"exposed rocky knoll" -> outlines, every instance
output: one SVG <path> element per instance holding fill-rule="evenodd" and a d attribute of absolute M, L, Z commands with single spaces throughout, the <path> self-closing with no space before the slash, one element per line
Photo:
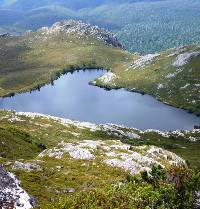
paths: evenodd
<path fill-rule="evenodd" d="M 87 24 L 81 21 L 73 20 L 64 20 L 66 21 L 57 22 L 50 27 L 44 27 L 38 30 L 41 34 L 47 37 L 50 35 L 57 35 L 61 33 L 65 35 L 74 34 L 80 38 L 84 36 L 88 36 L 93 37 L 93 38 L 98 40 L 103 41 L 107 44 L 112 46 L 122 48 L 122 45 L 113 34 L 108 31 L 98 27 L 99 26 L 92 26 L 94 25 Z"/>
<path fill-rule="evenodd" d="M 177 58 L 176 57 L 176 61 L 172 64 L 174 67 L 181 67 L 185 65 L 191 61 L 192 59 L 200 57 L 200 51 L 197 51 L 188 53 L 187 52 L 182 54 L 179 54 Z"/>

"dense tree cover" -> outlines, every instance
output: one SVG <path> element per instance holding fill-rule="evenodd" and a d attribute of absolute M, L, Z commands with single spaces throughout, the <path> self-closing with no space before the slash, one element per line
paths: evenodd
<path fill-rule="evenodd" d="M 98 0 L 94 1 L 88 0 L 53 0 L 31 1 L 19 0 L 15 1 L 11 0 L 6 0 L 0 3 L 0 32 L 4 32 L 23 31 L 29 29 L 34 30 L 43 26 L 48 26 L 59 20 L 66 19 L 81 19 L 87 22 L 101 26 L 113 31 L 128 50 L 145 54 L 190 44 L 200 42 L 200 30 L 199 26 L 200 22 L 200 2 L 197 0 L 165 0 L 161 1 L 151 0 L 116 0 Z"/>
<path fill-rule="evenodd" d="M 1 0 L 0 2 L 0 6 L 7 8 L 16 9 L 22 9 L 20 10 L 28 9 L 26 10 L 34 9 L 40 6 L 45 6 L 53 4 L 58 4 L 63 5 L 72 9 L 80 9 L 90 7 L 94 7 L 112 3 L 118 4 L 121 3 L 127 3 L 144 2 L 159 1 L 163 1 L 161 0 L 91 0 L 93 1 L 89 0 L 28 0 L 30 1 L 22 0 Z"/>

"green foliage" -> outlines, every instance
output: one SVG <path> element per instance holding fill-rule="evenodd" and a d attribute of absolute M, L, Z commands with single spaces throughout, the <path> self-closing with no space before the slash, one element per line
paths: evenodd
<path fill-rule="evenodd" d="M 172 182 L 176 190 L 175 189 L 176 195 L 176 202 L 177 208 L 181 209 L 183 208 L 188 209 L 193 208 L 195 198 L 195 194 L 200 191 L 200 170 L 189 170 L 185 168 L 181 167 L 171 167 L 168 174 L 167 179 L 167 181 Z"/>
<path fill-rule="evenodd" d="M 160 166 L 156 167 L 153 167 L 151 172 L 150 175 L 149 175 L 147 171 L 141 172 L 142 179 L 151 184 L 151 186 L 152 184 L 154 188 L 159 187 L 159 182 L 165 180 L 166 176 L 166 171 Z"/>
<path fill-rule="evenodd" d="M 30 159 L 34 157 L 43 150 L 43 147 L 40 146 L 35 143 L 30 135 L 26 132 L 16 128 L 12 127 L 0 127 L 0 145 L 1 143 L 0 150 L 0 157 L 7 158 L 5 159 L 15 160 L 21 158 L 23 158 Z"/>
<path fill-rule="evenodd" d="M 103 131 L 98 131 L 94 132 L 89 129 L 84 129 L 71 125 L 65 126 L 51 119 L 39 117 L 33 118 L 15 115 L 12 111 L 0 111 L 1 126 L 0 131 L 0 153 L 4 153 L 3 158 L 0 158 L 0 162 L 4 164 L 8 170 L 14 173 L 20 180 L 24 189 L 31 195 L 36 198 L 41 208 L 55 209 L 62 208 L 81 208 L 79 205 L 83 204 L 82 208 L 107 208 L 109 204 L 114 208 L 126 208 L 135 209 L 148 207 L 172 209 L 189 209 L 193 201 L 195 192 L 199 190 L 199 170 L 193 171 L 183 168 L 172 168 L 165 170 L 159 166 L 153 168 L 150 174 L 146 172 L 142 172 L 140 176 L 135 177 L 130 175 L 123 170 L 106 166 L 102 164 L 102 157 L 100 153 L 99 158 L 96 162 L 92 161 L 76 160 L 71 160 L 67 154 L 62 158 L 58 159 L 49 157 L 37 158 L 38 154 L 46 148 L 53 148 L 63 141 L 67 143 L 72 143 L 87 139 L 94 140 L 120 140 L 125 143 L 129 143 L 133 145 L 131 149 L 137 151 L 139 145 L 152 144 L 163 148 L 165 144 L 175 144 L 177 147 L 170 150 L 190 161 L 192 167 L 199 166 L 199 142 L 190 142 L 185 138 L 172 135 L 168 138 L 163 137 L 157 133 L 151 132 L 144 133 L 134 130 L 137 134 L 141 136 L 141 139 L 135 139 L 121 138 L 113 133 L 113 135 Z M 41 169 L 28 172 L 22 169 L 13 170 L 14 161 L 16 160 L 25 163 L 36 163 Z M 187 132 L 187 136 L 199 138 L 199 133 L 195 133 L 191 132 Z M 71 195 L 66 190 L 70 188 L 74 188 L 76 192 Z M 123 127 L 119 130 L 126 131 L 133 131 Z M 14 117 L 16 121 L 12 121 Z M 5 162 L 9 162 L 8 166 Z M 76 132 L 76 135 L 71 134 Z"/>
<path fill-rule="evenodd" d="M 153 208 L 160 209 L 164 208 L 183 209 L 191 209 L 193 206 L 194 197 L 194 193 L 199 190 L 200 173 L 191 171 L 186 169 L 178 168 L 172 167 L 168 174 L 162 167 L 154 167 L 150 173 L 142 173 L 141 177 L 138 176 L 131 178 L 133 180 L 117 185 L 112 185 L 108 186 L 103 189 L 97 189 L 92 191 L 88 191 L 78 193 L 72 196 L 67 197 L 64 202 L 62 199 L 59 203 L 49 205 L 45 208 L 69 209 L 67 208 L 84 209 L 100 209 L 107 208 L 112 209 L 116 208 L 131 209 L 145 208 L 146 209 Z M 182 185 L 181 187 L 174 182 L 174 180 L 178 175 Z M 169 175 L 174 179 L 169 179 Z M 173 174 L 172 169 L 174 172 Z"/>
<path fill-rule="evenodd" d="M 82 35 L 80 39 L 78 34 L 71 33 L 67 35 L 63 33 L 54 34 L 53 36 L 48 34 L 45 35 L 38 31 L 23 36 L 15 37 L 0 37 L 0 64 L 1 68 L 0 73 L 0 96 L 11 96 L 16 93 L 39 89 L 47 83 L 51 83 L 65 73 L 75 70 L 90 68 L 99 68 L 110 69 L 118 77 L 113 81 L 107 83 L 97 79 L 95 85 L 110 89 L 124 88 L 131 91 L 150 94 L 154 96 L 158 99 L 171 105 L 185 109 L 196 114 L 200 114 L 200 102 L 198 99 L 199 91 L 198 80 L 200 79 L 199 66 L 200 61 L 199 57 L 191 60 L 179 70 L 171 65 L 178 55 L 170 56 L 175 50 L 170 50 L 163 52 L 155 59 L 151 62 L 146 63 L 143 67 L 135 69 L 131 68 L 134 61 L 139 58 L 139 54 L 132 54 L 119 48 L 108 46 L 105 42 L 87 34 Z M 181 53 L 189 53 L 200 50 L 198 46 L 189 46 L 182 49 Z"/>
<path fill-rule="evenodd" d="M 26 29 L 36 29 L 46 25 L 50 25 L 57 21 L 64 19 L 81 19 L 88 22 L 102 26 L 114 32 L 123 44 L 129 51 L 138 52 L 144 54 L 165 50 L 167 49 L 200 42 L 199 35 L 199 22 L 200 24 L 199 12 L 200 4 L 198 0 L 176 0 L 172 1 L 142 0 L 136 0 L 132 1 L 126 0 L 75 0 L 47 0 L 40 1 L 36 0 L 32 1 L 18 0 L 0 6 L 9 10 L 0 10 L 0 26 L 9 26 L 8 31 L 15 27 L 19 31 Z M 10 8 L 13 12 L 9 11 Z"/>

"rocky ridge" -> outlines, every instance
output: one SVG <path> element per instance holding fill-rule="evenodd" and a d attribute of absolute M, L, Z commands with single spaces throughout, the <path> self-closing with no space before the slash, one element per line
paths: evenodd
<path fill-rule="evenodd" d="M 83 21 L 71 20 L 64 20 L 66 21 L 57 22 L 50 27 L 44 27 L 38 30 L 38 32 L 42 35 L 46 37 L 51 36 L 55 36 L 59 34 L 66 35 L 74 34 L 79 38 L 81 38 L 86 36 L 91 37 L 97 40 L 102 41 L 108 45 L 111 46 L 121 48 L 123 48 L 122 44 L 121 44 L 113 34 L 108 31 L 98 27 L 99 26 L 95 26 L 82 22 Z"/>

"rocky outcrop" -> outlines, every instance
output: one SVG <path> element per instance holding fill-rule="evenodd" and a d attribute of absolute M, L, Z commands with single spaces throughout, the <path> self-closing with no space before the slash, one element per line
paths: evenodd
<path fill-rule="evenodd" d="M 140 70 L 144 68 L 146 67 L 144 66 L 151 64 L 156 58 L 160 56 L 161 55 L 157 53 L 155 54 L 148 54 L 144 56 L 142 56 L 131 64 L 131 66 L 126 70 L 131 69 L 136 70 L 136 69 Z"/>
<path fill-rule="evenodd" d="M 0 208 L 7 209 L 14 209 L 12 208 L 21 209 L 27 209 L 32 208 L 35 204 L 35 203 L 34 199 L 27 194 L 20 186 L 20 183 L 18 179 L 11 173 L 6 171 L 4 167 L 0 165 Z"/>
<path fill-rule="evenodd" d="M 197 51 L 193 52 L 189 52 L 178 55 L 175 61 L 172 65 L 172 66 L 177 67 L 181 67 L 185 65 L 190 61 L 195 58 L 196 58 L 200 56 L 200 51 Z"/>
<path fill-rule="evenodd" d="M 128 128 L 127 130 L 127 127 L 114 124 L 99 124 L 99 125 L 92 123 L 88 122 L 84 122 L 76 121 L 68 119 L 62 118 L 57 117 L 43 114 L 38 113 L 24 112 L 15 112 L 17 113 L 13 113 L 13 115 L 11 117 L 7 116 L 9 121 L 13 121 L 13 118 L 15 118 L 15 122 L 17 117 L 19 122 L 19 120 L 24 120 L 20 117 L 25 117 L 33 119 L 39 118 L 43 118 L 47 119 L 52 120 L 61 124 L 67 127 L 70 125 L 72 125 L 80 129 L 88 129 L 93 132 L 97 131 L 101 131 L 105 132 L 110 135 L 115 135 L 121 138 L 126 137 L 130 138 L 131 139 L 140 139 L 140 136 L 137 134 L 138 130 L 133 128 Z M 36 124 L 40 126 L 42 125 L 40 124 Z M 47 126 L 50 124 L 46 124 Z"/>
<path fill-rule="evenodd" d="M 45 36 L 53 35 L 57 35 L 61 33 L 65 35 L 74 34 L 80 38 L 84 36 L 88 36 L 101 41 L 105 42 L 105 43 L 114 47 L 116 47 L 123 48 L 121 44 L 117 39 L 117 38 L 113 36 L 113 34 L 97 26 L 93 26 L 89 24 L 87 24 L 81 21 L 71 20 L 67 20 L 65 21 L 57 22 L 50 27 L 45 27 L 41 28 L 38 32 Z"/>
<path fill-rule="evenodd" d="M 16 170 L 18 170 L 31 171 L 35 170 L 40 171 L 42 170 L 40 166 L 35 163 L 25 163 L 17 161 L 16 160 L 13 166 L 13 169 Z"/>
<path fill-rule="evenodd" d="M 187 166 L 184 160 L 173 153 L 154 146 L 138 146 L 136 147 L 128 145 L 116 140 L 109 141 L 95 140 L 97 141 L 89 140 L 85 140 L 75 143 L 66 143 L 64 142 L 60 143 L 55 147 L 51 149 L 47 149 L 38 155 L 39 158 L 43 159 L 43 157 L 49 157 L 59 159 L 65 159 L 67 153 L 71 160 L 90 160 L 98 162 L 102 162 L 104 164 L 108 166 L 119 168 L 126 171 L 130 172 L 130 174 L 134 175 L 139 173 L 142 171 L 150 171 L 153 166 L 161 165 L 163 168 L 167 165 L 178 165 Z"/>
<path fill-rule="evenodd" d="M 107 84 L 112 83 L 116 78 L 117 80 L 117 76 L 113 73 L 111 72 L 108 72 L 99 78 L 97 80 L 105 84 Z"/>

